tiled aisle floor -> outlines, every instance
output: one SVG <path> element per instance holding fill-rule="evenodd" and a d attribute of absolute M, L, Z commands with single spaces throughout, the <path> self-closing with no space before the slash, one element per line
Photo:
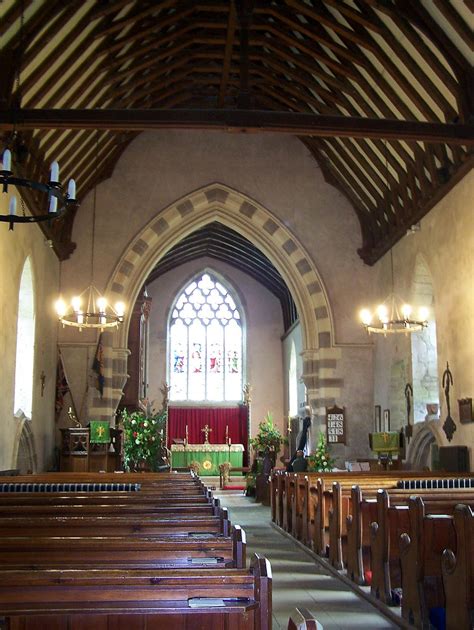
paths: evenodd
<path fill-rule="evenodd" d="M 366 601 L 357 595 L 332 575 L 289 539 L 281 534 L 270 525 L 270 509 L 240 494 L 221 492 L 217 489 L 213 494 L 220 497 L 222 505 L 228 508 L 232 522 L 240 525 L 245 529 L 247 537 L 247 560 L 256 552 L 268 558 L 272 566 L 273 580 L 273 629 L 287 628 L 288 616 L 297 604 L 309 609 L 326 630 L 355 629 L 381 629 L 398 627 L 381 615 Z"/>

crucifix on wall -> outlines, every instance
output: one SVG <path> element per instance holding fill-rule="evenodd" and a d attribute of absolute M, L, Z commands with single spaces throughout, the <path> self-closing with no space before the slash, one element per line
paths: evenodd
<path fill-rule="evenodd" d="M 206 424 L 203 429 L 200 430 L 205 434 L 205 439 L 204 444 L 209 444 L 209 439 L 208 441 L 209 435 L 209 433 L 213 431 L 212 430 L 209 426 L 210 425 Z"/>

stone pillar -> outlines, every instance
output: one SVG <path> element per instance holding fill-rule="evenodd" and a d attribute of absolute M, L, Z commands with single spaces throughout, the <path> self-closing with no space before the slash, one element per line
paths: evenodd
<path fill-rule="evenodd" d="M 102 374 L 104 378 L 104 384 L 102 396 L 96 387 L 90 387 L 91 394 L 89 400 L 88 421 L 92 419 L 99 420 L 107 420 L 114 426 L 114 418 L 116 410 L 123 394 L 123 388 L 127 379 L 127 362 L 129 351 L 127 348 L 113 348 L 114 333 L 109 331 L 104 331 L 101 338 L 102 344 Z M 91 380 L 97 379 L 97 373 L 91 372 Z"/>
<path fill-rule="evenodd" d="M 312 413 L 312 432 L 313 440 L 317 439 L 318 431 L 326 432 L 326 408 L 340 402 L 343 386 L 343 379 L 336 377 L 338 361 L 341 357 L 341 348 L 321 347 L 320 348 L 307 350 L 302 353 L 303 361 L 303 370 L 302 379 L 306 387 L 308 400 Z"/>

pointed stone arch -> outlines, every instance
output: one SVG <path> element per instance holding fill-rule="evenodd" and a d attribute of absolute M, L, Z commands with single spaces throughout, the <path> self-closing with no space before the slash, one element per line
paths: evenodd
<path fill-rule="evenodd" d="M 34 436 L 31 426 L 31 421 L 20 409 L 14 416 L 14 420 L 17 424 L 12 458 L 12 468 L 17 469 L 24 474 L 28 472 L 37 473 L 37 457 Z"/>
<path fill-rule="evenodd" d="M 440 431 L 439 422 L 433 421 L 422 423 L 414 427 L 414 434 L 410 444 L 407 450 L 407 461 L 414 470 L 422 470 L 427 467 L 430 467 L 431 461 L 431 451 L 432 445 L 440 445 L 443 443 Z"/>
<path fill-rule="evenodd" d="M 320 275 L 313 261 L 299 241 L 282 222 L 261 204 L 240 192 L 219 183 L 213 183 L 186 195 L 159 212 L 132 240 L 116 266 L 107 287 L 107 292 L 112 302 L 123 300 L 129 305 L 134 304 L 140 290 L 153 267 L 172 247 L 188 235 L 214 221 L 220 222 L 245 237 L 263 252 L 270 260 L 286 282 L 298 310 L 302 333 L 303 357 L 303 379 L 307 387 L 310 401 L 316 414 L 324 416 L 324 410 L 318 414 L 316 399 L 324 401 L 324 405 L 335 401 L 340 392 L 338 379 L 331 378 L 340 357 L 340 349 L 334 347 L 334 332 L 329 301 Z M 95 409 L 95 417 L 101 416 L 100 408 L 110 415 L 107 398 L 119 401 L 121 393 L 116 389 L 126 376 L 127 338 L 131 312 L 129 308 L 124 324 L 117 332 L 105 335 L 108 339 L 109 350 L 104 353 L 104 369 L 106 378 L 104 396 Z"/>

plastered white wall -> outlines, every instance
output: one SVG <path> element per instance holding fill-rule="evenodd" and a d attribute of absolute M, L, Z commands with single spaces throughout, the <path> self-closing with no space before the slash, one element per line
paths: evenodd
<path fill-rule="evenodd" d="M 16 335 L 20 281 L 26 257 L 31 256 L 35 302 L 36 324 L 32 413 L 31 426 L 35 440 L 38 471 L 45 470 L 53 464 L 54 440 L 54 409 L 56 378 L 56 356 L 57 324 L 53 306 L 57 293 L 59 263 L 54 253 L 46 243 L 39 226 L 29 224 L 17 225 L 13 231 L 8 231 L 8 224 L 0 223 L 0 352 L 2 359 L 2 367 L 0 373 L 0 429 L 2 437 L 0 441 L 0 469 L 14 468 L 16 463 L 13 458 L 18 421 L 13 417 L 14 411 L 16 344 Z M 8 210 L 8 194 L 0 194 L 0 214 L 6 214 Z M 42 396 L 40 375 L 43 371 L 45 376 L 45 388 Z"/>
<path fill-rule="evenodd" d="M 442 430 L 436 430 L 439 445 L 467 445 L 470 450 L 471 469 L 474 470 L 474 423 L 464 424 L 459 423 L 458 399 L 474 396 L 474 208 L 473 199 L 474 175 L 471 171 L 421 222 L 421 229 L 413 234 L 407 235 L 394 247 L 393 252 L 397 293 L 409 296 L 415 271 L 417 254 L 422 254 L 432 278 L 438 359 L 439 394 L 441 409 L 439 424 L 443 425 L 447 412 L 442 382 L 442 376 L 448 361 L 455 382 L 450 392 L 451 414 L 457 425 L 457 429 L 450 443 Z M 376 339 L 375 380 L 375 403 L 381 404 L 383 408 L 390 408 L 390 385 L 389 376 L 394 363 L 404 360 L 408 366 L 406 374 L 410 374 L 410 341 L 403 336 L 395 339 Z M 387 294 L 390 289 L 389 281 L 390 263 L 387 254 L 375 267 L 379 277 L 377 284 L 380 296 Z"/>

